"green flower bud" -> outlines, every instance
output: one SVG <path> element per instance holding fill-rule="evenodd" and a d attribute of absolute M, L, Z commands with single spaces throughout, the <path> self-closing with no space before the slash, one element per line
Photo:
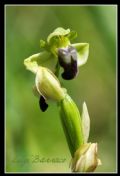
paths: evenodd
<path fill-rule="evenodd" d="M 45 99 L 49 99 L 54 100 L 59 102 L 60 101 L 63 99 L 64 99 L 65 95 L 65 91 L 64 90 L 61 86 L 58 79 L 57 78 L 50 70 L 44 67 L 38 67 L 36 74 L 35 83 L 37 90 L 41 96 L 42 95 Z"/>
<path fill-rule="evenodd" d="M 99 164 L 100 166 L 101 164 L 101 162 L 99 158 L 98 160 L 97 153 L 97 143 L 86 143 L 82 145 L 81 144 L 80 148 L 77 149 L 75 153 L 73 159 L 72 157 L 71 166 L 71 170 L 74 172 L 93 172 Z"/>
<path fill-rule="evenodd" d="M 66 96 L 64 98 L 60 103 L 60 114 L 61 120 L 66 137 L 71 154 L 73 157 L 75 150 L 76 152 L 77 148 L 79 148 L 81 144 L 83 144 L 84 141 L 82 129 L 82 124 L 80 116 L 79 111 L 76 105 L 69 95 L 66 94 Z"/>

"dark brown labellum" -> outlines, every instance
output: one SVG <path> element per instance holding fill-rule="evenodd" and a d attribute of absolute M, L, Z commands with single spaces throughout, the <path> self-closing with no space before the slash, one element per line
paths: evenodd
<path fill-rule="evenodd" d="M 60 66 L 62 66 L 64 68 L 64 72 L 62 73 L 62 77 L 67 80 L 73 79 L 77 74 L 78 71 L 77 66 L 77 52 L 75 48 L 71 46 L 70 46 L 66 48 L 59 48 L 58 51 L 58 58 Z"/>
<path fill-rule="evenodd" d="M 40 96 L 39 103 L 40 109 L 44 112 L 47 110 L 48 106 L 48 104 L 46 102 L 44 97 L 42 96 Z"/>

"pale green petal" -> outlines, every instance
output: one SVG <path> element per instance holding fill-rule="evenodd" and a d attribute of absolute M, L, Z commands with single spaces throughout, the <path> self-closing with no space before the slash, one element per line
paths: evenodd
<path fill-rule="evenodd" d="M 90 129 L 90 122 L 89 113 L 88 112 L 86 103 L 84 101 L 83 105 L 82 118 L 82 127 L 84 139 L 84 143 L 86 143 L 88 140 Z"/>
<path fill-rule="evenodd" d="M 71 40 L 75 39 L 77 36 L 77 32 L 75 31 L 71 31 L 68 35 L 67 37 Z"/>
<path fill-rule="evenodd" d="M 75 43 L 77 44 L 72 44 L 72 46 L 76 48 L 77 52 L 78 62 L 78 66 L 81 66 L 86 63 L 88 58 L 89 52 L 89 44 L 87 43 Z"/>
<path fill-rule="evenodd" d="M 35 54 L 33 55 L 28 58 L 24 60 L 24 65 L 27 67 L 25 68 L 31 71 L 31 72 L 36 73 L 37 71 L 38 65 L 36 61 L 31 61 L 31 58 L 36 57 L 38 57 L 38 54 Z"/>
<path fill-rule="evenodd" d="M 33 55 L 29 57 L 24 60 L 24 65 L 27 67 L 25 68 L 31 71 L 31 72 L 36 73 L 37 71 L 38 66 L 45 65 L 43 64 L 50 60 L 50 62 L 53 57 L 52 54 L 46 51 L 44 51 L 36 54 L 33 54 Z"/>
<path fill-rule="evenodd" d="M 47 40 L 48 44 L 52 38 L 56 36 L 64 36 L 70 33 L 70 29 L 68 29 L 66 30 L 61 27 L 59 27 L 52 32 L 54 33 L 52 33 L 48 36 Z"/>

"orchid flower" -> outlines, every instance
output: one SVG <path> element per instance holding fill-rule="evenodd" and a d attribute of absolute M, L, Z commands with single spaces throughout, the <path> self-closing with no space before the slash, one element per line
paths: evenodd
<path fill-rule="evenodd" d="M 41 53 L 34 54 L 26 59 L 25 59 L 24 63 L 27 69 L 28 69 L 33 72 L 36 66 L 45 66 L 47 65 L 53 72 L 59 72 L 60 68 L 60 66 L 64 68 L 64 72 L 62 75 L 63 78 L 68 80 L 72 79 L 76 76 L 78 72 L 78 68 L 87 62 L 88 57 L 89 53 L 89 44 L 87 43 L 76 43 L 72 44 L 71 41 L 73 39 L 77 37 L 77 33 L 74 31 L 70 31 L 70 29 L 66 29 L 66 30 L 60 27 L 56 29 L 48 36 L 46 41 L 42 40 L 40 40 L 40 48 L 41 48 L 45 51 L 39 52 Z M 51 63 L 53 64 L 48 64 L 48 66 L 47 63 Z"/>
<path fill-rule="evenodd" d="M 83 104 L 82 112 L 81 115 L 76 105 L 73 100 L 68 94 L 66 89 L 62 87 L 60 83 L 58 77 L 61 66 L 64 70 L 62 74 L 63 79 L 70 80 L 74 78 L 78 75 L 79 67 L 86 63 L 88 58 L 89 50 L 89 43 L 79 43 L 71 44 L 71 40 L 77 36 L 76 32 L 69 29 L 66 30 L 60 27 L 56 29 L 48 36 L 46 41 L 40 39 L 40 46 L 44 51 L 33 55 L 24 60 L 24 64 L 26 68 L 35 74 L 35 82 L 33 90 L 34 94 L 40 98 L 39 103 L 40 107 L 43 112 L 48 108 L 48 101 L 51 100 L 57 102 L 59 110 L 61 121 L 66 138 L 70 151 L 72 157 L 70 165 L 72 172 L 93 172 L 97 166 L 101 164 L 100 160 L 97 156 L 97 143 L 88 143 L 88 141 L 90 130 L 90 120 L 88 111 L 87 106 L 85 102 Z"/>

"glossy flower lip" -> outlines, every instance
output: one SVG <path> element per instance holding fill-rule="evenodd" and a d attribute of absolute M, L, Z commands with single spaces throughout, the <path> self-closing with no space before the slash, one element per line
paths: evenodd
<path fill-rule="evenodd" d="M 63 48 L 58 49 L 58 58 L 60 66 L 62 66 L 64 68 L 64 72 L 62 73 L 62 77 L 67 80 L 73 79 L 77 74 L 78 73 L 77 62 L 77 53 L 75 48 L 71 46 L 67 46 L 69 47 Z"/>
<path fill-rule="evenodd" d="M 48 106 L 48 104 L 46 102 L 45 98 L 42 96 L 40 96 L 39 101 L 39 105 L 40 109 L 44 112 L 47 110 Z"/>
<path fill-rule="evenodd" d="M 89 53 L 89 44 L 87 43 L 80 43 L 76 44 L 69 45 L 66 47 L 62 48 L 58 48 L 58 57 L 59 63 L 64 69 L 64 73 L 62 75 L 63 78 L 67 80 L 70 80 L 76 77 L 78 73 L 78 67 L 79 67 L 85 64 L 87 61 Z"/>

